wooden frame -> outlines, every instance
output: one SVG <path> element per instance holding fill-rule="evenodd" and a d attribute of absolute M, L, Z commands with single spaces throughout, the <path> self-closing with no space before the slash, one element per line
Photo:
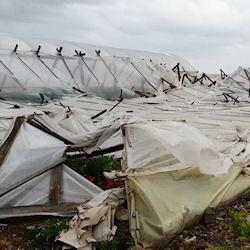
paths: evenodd
<path fill-rule="evenodd" d="M 2 145 L 0 149 L 0 165 L 2 164 L 10 148 L 13 143 L 18 132 L 25 119 L 25 117 L 23 116 L 21 117 L 17 117 L 15 120 L 14 125 L 11 132 L 10 133 L 5 141 Z"/>

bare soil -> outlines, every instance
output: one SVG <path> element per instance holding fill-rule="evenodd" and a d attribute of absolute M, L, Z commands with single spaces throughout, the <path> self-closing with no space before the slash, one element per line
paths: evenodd
<path fill-rule="evenodd" d="M 248 220 L 250 216 L 250 198 L 239 200 L 232 205 L 214 212 L 212 216 L 210 212 L 208 220 L 205 215 L 203 220 L 200 224 L 185 230 L 172 241 L 165 249 L 168 250 L 194 250 L 198 249 L 217 250 L 234 250 L 243 249 L 247 250 L 250 249 L 250 238 L 246 239 L 243 241 L 233 235 L 227 225 L 232 219 L 229 212 L 232 208 L 236 211 L 244 210 L 248 215 Z M 4 220 L 0 220 L 0 250 L 35 249 L 39 250 L 44 248 L 36 248 L 29 246 L 35 234 L 26 228 L 32 225 L 43 224 L 45 220 L 56 220 L 59 218 L 44 216 L 34 216 L 36 217 L 15 218 Z M 118 223 L 118 237 L 123 240 L 131 241 L 131 237 L 129 231 L 127 222 Z"/>

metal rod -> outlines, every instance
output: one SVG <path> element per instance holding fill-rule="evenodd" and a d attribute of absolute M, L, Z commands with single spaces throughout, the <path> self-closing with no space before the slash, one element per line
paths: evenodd
<path fill-rule="evenodd" d="M 69 74 L 70 75 L 74 82 L 77 86 L 79 89 L 79 86 L 74 77 L 64 58 L 64 57 L 61 53 L 63 48 L 61 47 L 56 49 L 58 53 L 58 56 L 62 59 L 63 63 Z"/>
<path fill-rule="evenodd" d="M 99 56 L 106 67 L 113 77 L 118 84 L 118 80 L 107 64 L 103 58 L 100 54 L 101 51 L 99 50 L 97 51 L 96 52 L 97 56 Z"/>
<path fill-rule="evenodd" d="M 84 153 L 79 154 L 75 155 L 68 155 L 69 159 L 75 159 L 73 158 L 83 157 L 90 158 L 95 156 L 102 155 L 123 150 L 124 145 L 123 144 L 120 144 L 107 148 L 99 150 L 96 150 L 89 154 L 88 154 L 83 150 L 87 150 L 85 149 L 89 147 L 77 145 L 70 146 L 66 149 L 65 153 L 67 154 L 69 152 L 79 152 L 83 151 Z"/>
<path fill-rule="evenodd" d="M 144 79 L 156 92 L 157 90 L 146 78 L 137 68 L 132 62 L 130 62 L 131 64 L 135 69 Z"/>
<path fill-rule="evenodd" d="M 79 56 L 86 67 L 93 76 L 99 85 L 101 85 L 100 82 L 97 77 L 94 73 L 90 68 L 83 58 L 83 57 L 85 54 L 86 53 L 82 53 L 80 50 L 79 54 L 76 50 L 74 51 L 78 54 L 75 56 Z"/>
<path fill-rule="evenodd" d="M 59 79 L 59 77 L 50 69 L 48 65 L 46 65 L 46 64 L 41 58 L 39 54 L 41 47 L 39 44 L 37 51 L 36 49 L 35 53 L 38 59 L 47 69 L 55 78 Z"/>
<path fill-rule="evenodd" d="M 28 123 L 34 127 L 36 127 L 36 128 L 41 130 L 46 133 L 62 141 L 66 144 L 73 144 L 72 142 L 64 138 L 60 135 L 52 131 L 48 128 L 46 127 L 37 120 L 34 119 L 34 121 L 32 120 L 27 121 Z"/>
<path fill-rule="evenodd" d="M 83 94 L 87 94 L 88 93 L 77 88 L 73 87 L 73 89 Z"/>
<path fill-rule="evenodd" d="M 11 75 L 11 77 L 15 80 L 17 84 L 25 90 L 26 90 L 26 89 L 14 75 L 14 73 L 5 65 L 3 61 L 0 60 L 0 62 L 4 67 Z"/>
<path fill-rule="evenodd" d="M 179 82 L 181 80 L 180 67 L 179 61 L 176 66 L 173 67 L 172 71 L 176 72 L 174 71 L 177 69 L 178 76 Z"/>
<path fill-rule="evenodd" d="M 107 112 L 107 109 L 104 110 L 95 115 L 91 117 L 92 120 L 98 117 L 104 113 Z"/>
<path fill-rule="evenodd" d="M 16 51 L 17 46 L 14 51 L 14 52 L 19 60 L 31 71 L 35 76 L 36 74 L 36 78 L 37 76 L 40 80 L 40 76 L 33 70 L 32 69 L 26 62 L 22 59 L 21 58 Z"/>
<path fill-rule="evenodd" d="M 123 98 L 121 98 L 118 102 L 118 103 L 113 106 L 109 111 L 111 111 L 120 104 L 123 100 Z"/>
<path fill-rule="evenodd" d="M 60 79 L 48 66 L 49 65 L 46 65 L 44 61 L 39 57 L 38 56 L 38 60 L 50 71 L 55 78 Z"/>

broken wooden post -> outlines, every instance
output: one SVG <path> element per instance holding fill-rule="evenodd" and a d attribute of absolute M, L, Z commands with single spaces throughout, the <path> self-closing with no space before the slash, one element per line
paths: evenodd
<path fill-rule="evenodd" d="M 58 204 L 60 203 L 60 199 L 62 182 L 62 172 L 63 166 L 61 165 L 58 166 L 51 169 L 50 179 L 49 196 L 49 204 L 54 205 Z"/>
<path fill-rule="evenodd" d="M 229 75 L 225 74 L 225 73 L 222 69 L 220 69 L 221 79 L 223 80 Z"/>
<path fill-rule="evenodd" d="M 175 72 L 177 69 L 178 78 L 180 82 L 181 78 L 180 69 L 180 64 L 179 61 L 176 65 L 176 66 L 173 67 L 172 70 L 173 71 Z"/>
<path fill-rule="evenodd" d="M 15 120 L 14 125 L 11 132 L 3 144 L 0 149 L 0 165 L 2 164 L 10 148 L 14 141 L 17 134 L 25 119 L 25 117 L 23 116 L 19 117 L 18 116 Z"/>

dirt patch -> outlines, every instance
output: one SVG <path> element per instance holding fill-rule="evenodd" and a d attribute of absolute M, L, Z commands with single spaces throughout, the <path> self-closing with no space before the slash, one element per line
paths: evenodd
<path fill-rule="evenodd" d="M 250 212 L 250 199 L 248 198 L 236 202 L 232 205 L 217 211 L 208 211 L 208 217 L 204 216 L 204 219 L 202 223 L 191 228 L 185 230 L 179 235 L 164 249 L 169 250 L 191 250 L 202 249 L 211 250 L 250 249 L 250 241 L 249 237 L 241 238 L 234 235 L 228 225 L 234 220 L 230 211 L 235 211 L 237 213 L 243 210 L 246 215 L 247 220 L 249 220 Z M 5 220 L 0 220 L 0 250 L 33 249 L 39 250 L 44 248 L 42 246 L 34 248 L 30 244 L 35 235 L 26 227 L 37 225 L 43 225 L 48 220 L 56 222 L 59 218 L 44 216 L 34 216 L 36 217 L 16 218 Z M 128 222 L 115 222 L 118 227 L 116 238 L 116 244 L 121 250 L 126 249 L 132 246 L 132 239 L 129 230 Z"/>
<path fill-rule="evenodd" d="M 219 210 L 214 211 L 214 215 L 210 210 L 209 213 L 209 220 L 206 220 L 206 214 L 204 217 L 203 223 L 195 226 L 191 228 L 185 230 L 172 241 L 166 249 L 171 250 L 176 249 L 181 250 L 200 249 L 213 250 L 246 249 L 250 249 L 250 239 L 249 230 L 247 237 L 241 237 L 239 233 L 234 235 L 230 226 L 237 218 L 242 211 L 245 215 L 245 218 L 249 218 L 250 212 L 250 198 L 240 200 L 229 206 Z M 236 218 L 231 215 L 233 210 L 236 214 Z M 239 226 L 243 226 L 238 222 Z"/>
<path fill-rule="evenodd" d="M 34 239 L 35 235 L 32 231 L 28 229 L 28 227 L 36 225 L 43 225 L 45 221 L 49 220 L 52 222 L 58 220 L 58 218 L 49 216 L 34 216 L 32 217 L 27 217 L 13 218 L 2 220 L 0 220 L 0 250 L 6 250 L 4 249 L 13 250 L 17 250 L 15 249 L 21 250 L 26 249 L 28 250 L 33 249 L 42 250 L 43 246 L 34 248 L 35 247 L 31 246 L 31 241 Z"/>

